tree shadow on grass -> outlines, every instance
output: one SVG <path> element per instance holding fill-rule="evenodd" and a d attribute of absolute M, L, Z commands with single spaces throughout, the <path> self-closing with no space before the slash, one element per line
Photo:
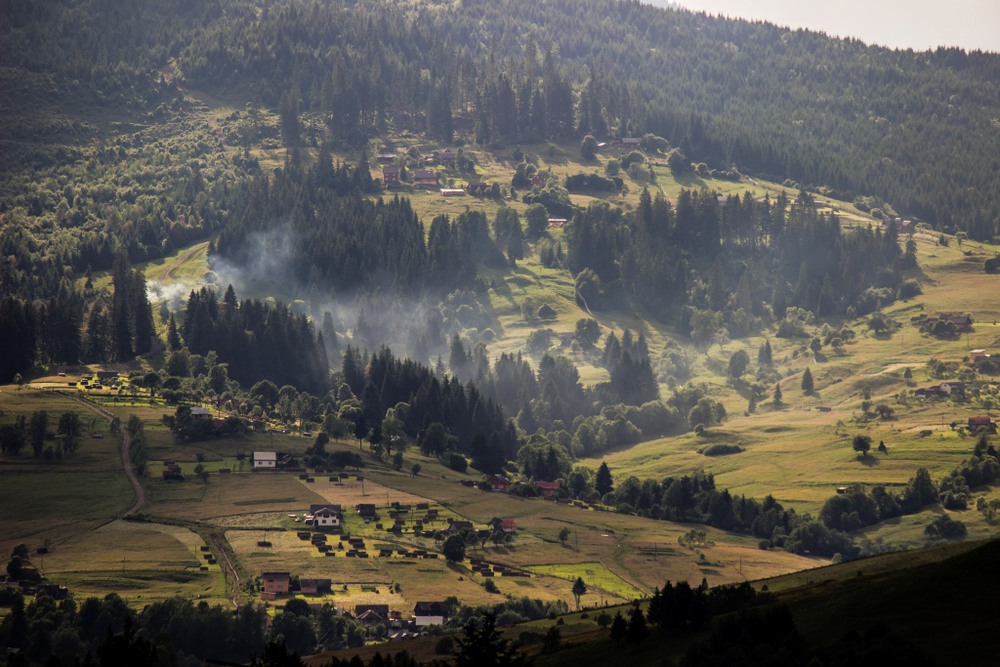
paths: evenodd
<path fill-rule="evenodd" d="M 870 455 L 866 455 L 857 457 L 858 461 L 867 467 L 874 467 L 880 465 L 880 461 L 877 457 Z"/>

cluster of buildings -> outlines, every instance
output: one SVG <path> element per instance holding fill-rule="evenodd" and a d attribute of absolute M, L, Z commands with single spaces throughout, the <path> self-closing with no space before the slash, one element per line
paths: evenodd
<path fill-rule="evenodd" d="M 388 604 L 359 604 L 354 606 L 353 611 L 337 610 L 341 613 L 348 613 L 357 621 L 367 624 L 380 624 L 400 628 L 406 625 L 414 629 L 445 623 L 451 614 L 450 604 L 443 601 L 420 601 L 415 603 L 411 617 L 404 622 L 401 612 L 390 609 Z M 298 580 L 297 588 L 293 588 L 293 578 L 289 572 L 266 572 L 261 575 L 262 599 L 275 601 L 280 596 L 286 596 L 294 594 L 317 596 L 330 595 L 333 591 L 332 581 L 327 578 L 302 578 Z"/>

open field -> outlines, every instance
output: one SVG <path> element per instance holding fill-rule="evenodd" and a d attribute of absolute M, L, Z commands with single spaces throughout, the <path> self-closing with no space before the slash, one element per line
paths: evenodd
<path fill-rule="evenodd" d="M 176 595 L 191 599 L 205 600 L 211 604 L 226 604 L 225 589 L 219 565 L 206 563 L 200 548 L 206 544 L 196 534 L 185 528 L 156 524 L 115 521 L 83 535 L 69 544 L 55 549 L 43 558 L 45 575 L 67 586 L 78 596 L 102 596 L 111 590 L 140 607 L 146 603 Z"/>

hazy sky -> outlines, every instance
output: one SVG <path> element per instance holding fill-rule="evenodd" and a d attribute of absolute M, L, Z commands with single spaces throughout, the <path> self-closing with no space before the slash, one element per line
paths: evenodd
<path fill-rule="evenodd" d="M 978 49 L 1000 53 L 1000 0 L 645 0 L 656 5 L 674 4 L 694 10 L 740 18 L 765 20 L 779 25 L 823 31 L 832 36 L 851 37 L 891 47 L 924 50 L 941 46 L 958 46 L 969 50 Z"/>

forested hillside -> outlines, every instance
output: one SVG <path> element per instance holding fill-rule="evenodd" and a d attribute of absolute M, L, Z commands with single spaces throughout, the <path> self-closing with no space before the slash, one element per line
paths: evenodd
<path fill-rule="evenodd" d="M 943 49 L 934 53 L 897 52 L 819 35 L 624 2 L 364 2 L 348 4 L 284 0 L 261 7 L 243 0 L 217 0 L 207 3 L 10 2 L 0 10 L 0 39 L 6 95 L 0 105 L 2 164 L 0 284 L 11 337 L 23 351 L 3 371 L 27 370 L 34 361 L 112 360 L 150 348 L 133 315 L 115 314 L 112 294 L 72 285 L 80 274 L 155 258 L 218 232 L 216 256 L 241 266 L 260 253 L 262 240 L 288 233 L 293 284 L 302 289 L 375 299 L 433 294 L 432 303 L 458 287 L 473 286 L 478 266 L 503 267 L 525 253 L 516 212 L 488 220 L 477 211 L 433 221 L 427 242 L 405 198 L 377 204 L 356 197 L 378 195 L 385 185 L 370 176 L 366 152 L 401 131 L 496 151 L 525 142 L 642 137 L 641 150 L 622 156 L 622 169 L 637 177 L 658 159 L 678 174 L 765 175 L 795 187 L 848 198 L 877 217 L 912 214 L 937 227 L 987 239 L 997 233 L 998 57 Z M 575 276 L 579 299 L 595 309 L 624 295 L 696 339 L 722 322 L 738 337 L 792 305 L 819 315 L 865 313 L 895 297 L 912 256 L 901 258 L 893 235 L 842 233 L 836 220 L 815 212 L 807 193 L 794 203 L 688 192 L 674 202 L 645 196 L 635 214 L 599 206 L 577 212 L 561 184 L 532 185 L 527 157 L 510 184 L 512 195 L 576 219 L 568 231 L 565 264 Z M 428 362 L 458 329 L 432 324 L 404 334 Z M 229 99 L 239 111 L 207 122 L 191 90 Z M 287 149 L 284 168 L 262 170 L 252 149 Z M 573 192 L 622 182 L 583 174 L 564 183 Z M 129 327 L 129 347 L 104 341 L 108 318 Z M 563 264 L 562 246 L 543 243 L 537 247 L 546 266 Z M 375 346 L 389 339 L 348 321 L 365 345 Z M 333 151 L 361 152 L 358 166 L 331 160 Z M 468 157 L 460 159 L 459 173 L 475 173 Z M 528 222 L 532 242 L 542 233 Z"/>

